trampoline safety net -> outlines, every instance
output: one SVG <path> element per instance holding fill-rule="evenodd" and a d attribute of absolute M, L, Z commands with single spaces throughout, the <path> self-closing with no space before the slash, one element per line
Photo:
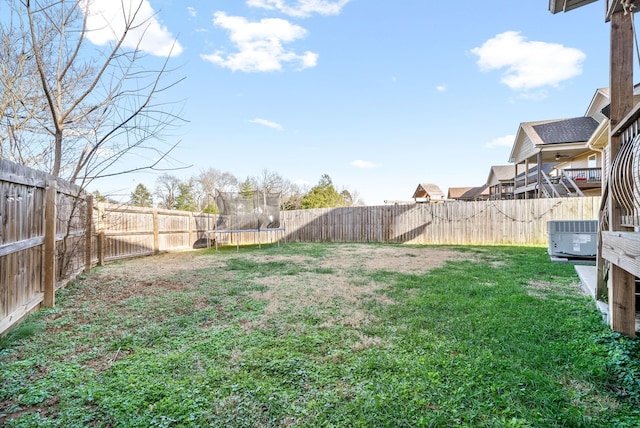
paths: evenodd
<path fill-rule="evenodd" d="M 272 229 L 280 228 L 280 194 L 266 193 L 258 191 L 250 192 L 223 192 L 217 191 L 215 201 L 220 213 L 216 225 L 216 230 L 249 230 Z"/>

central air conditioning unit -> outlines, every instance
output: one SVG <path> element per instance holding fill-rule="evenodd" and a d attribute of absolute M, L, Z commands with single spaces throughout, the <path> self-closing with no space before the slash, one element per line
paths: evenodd
<path fill-rule="evenodd" d="M 598 220 L 555 220 L 553 221 L 548 221 L 548 253 L 551 257 L 566 258 L 595 259 L 597 255 L 597 242 Z"/>

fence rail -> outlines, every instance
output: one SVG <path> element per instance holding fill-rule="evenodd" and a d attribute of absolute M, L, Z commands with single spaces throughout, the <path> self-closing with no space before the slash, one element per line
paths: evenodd
<path fill-rule="evenodd" d="M 154 254 L 167 251 L 178 251 L 216 244 L 238 245 L 280 242 L 375 242 L 383 243 L 487 245 L 500 244 L 545 245 L 547 241 L 547 220 L 598 219 L 600 197 L 461 202 L 285 211 L 281 213 L 281 228 L 277 230 L 214 233 L 217 215 L 93 203 L 92 197 L 81 192 L 79 188 L 46 174 L 0 159 L 0 335 L 40 305 L 52 306 L 55 302 L 55 291 L 79 273 L 104 262 Z"/>

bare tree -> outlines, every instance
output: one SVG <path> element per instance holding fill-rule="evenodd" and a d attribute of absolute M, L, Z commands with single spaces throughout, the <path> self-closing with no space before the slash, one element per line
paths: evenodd
<path fill-rule="evenodd" d="M 180 191 L 180 187 L 182 183 L 180 179 L 172 175 L 164 173 L 156 179 L 156 188 L 154 193 L 159 199 L 159 206 L 166 209 L 175 209 Z"/>
<path fill-rule="evenodd" d="M 281 191 L 281 209 L 300 209 L 301 207 L 300 203 L 303 196 L 309 190 L 304 188 L 299 185 L 294 183 L 287 179 L 283 181 Z"/>
<path fill-rule="evenodd" d="M 365 206 L 366 204 L 364 200 L 360 196 L 360 192 L 354 189 L 350 189 L 347 185 L 347 187 L 342 187 L 341 194 L 345 199 L 347 206 Z"/>
<path fill-rule="evenodd" d="M 0 102 L 2 118 L 0 134 L 0 153 L 9 157 L 42 169 L 83 187 L 95 178 L 149 168 L 156 168 L 175 146 L 164 141 L 171 128 L 181 122 L 178 105 L 162 101 L 162 94 L 178 81 L 167 81 L 170 71 L 168 63 L 171 52 L 161 60 L 143 54 L 140 44 L 151 18 L 142 16 L 140 0 L 131 9 L 121 2 L 121 22 L 112 26 L 112 42 L 97 47 L 88 40 L 91 29 L 87 24 L 91 14 L 91 0 L 7 0 L 9 16 L 0 20 L 0 38 L 3 42 L 1 53 L 0 80 L 6 88 Z M 133 154 L 148 160 L 148 164 L 128 166 L 123 161 Z M 131 33 L 142 34 L 136 45 L 131 43 Z"/>
<path fill-rule="evenodd" d="M 255 188 L 266 193 L 279 193 L 281 196 L 281 209 L 297 209 L 300 207 L 299 203 L 302 197 L 303 192 L 298 185 L 283 177 L 278 173 L 267 169 L 263 169 L 260 174 L 252 179 Z"/>
<path fill-rule="evenodd" d="M 238 191 L 240 187 L 240 180 L 230 172 L 224 172 L 214 168 L 210 168 L 207 170 L 202 172 L 195 178 L 196 186 L 196 202 L 199 208 L 203 210 L 207 209 L 209 205 L 213 204 L 215 199 L 215 192 L 218 191 L 225 192 Z"/>
<path fill-rule="evenodd" d="M 257 189 L 265 193 L 281 193 L 285 184 L 285 179 L 281 175 L 276 172 L 265 169 L 264 168 L 259 175 L 253 178 L 254 186 Z"/>
<path fill-rule="evenodd" d="M 0 157 L 25 165 L 41 165 L 47 155 L 47 143 L 43 142 L 39 136 L 36 117 L 38 112 L 38 108 L 27 108 L 27 106 L 39 106 L 44 107 L 46 101 L 41 95 L 37 79 L 37 71 L 33 60 L 33 55 L 29 54 L 28 32 L 24 23 L 9 13 L 8 21 L 0 20 L 0 86 L 3 90 L 0 94 Z M 0 12 L 9 6 L 9 5 L 0 6 Z M 31 132 L 20 132 L 25 129 Z"/>
<path fill-rule="evenodd" d="M 302 209 L 302 199 L 308 191 L 303 189 L 296 185 L 294 185 L 296 190 L 292 189 L 287 193 L 283 195 L 281 205 L 282 210 L 295 210 Z"/>
<path fill-rule="evenodd" d="M 144 16 L 143 0 L 120 0 L 120 13 L 117 22 L 112 20 L 99 29 L 89 25 L 89 21 L 96 16 L 92 0 L 4 0 L 0 5 L 0 83 L 3 89 L 0 101 L 0 155 L 50 173 L 78 185 L 81 193 L 93 179 L 149 168 L 156 169 L 178 143 L 166 143 L 173 127 L 181 123 L 179 104 L 165 101 L 165 92 L 180 80 L 169 80 L 172 71 L 168 66 L 171 50 L 158 59 L 143 53 L 142 47 L 146 30 L 153 22 L 154 17 Z M 59 273 L 61 277 L 72 268 L 72 258 L 81 248 L 82 239 L 67 234 L 59 247 Z M 78 194 L 65 208 L 64 218 L 69 220 L 66 229 L 69 233 L 83 211 L 90 216 Z M 99 44 L 89 41 L 97 30 L 111 30 L 108 39 Z M 135 155 L 137 162 L 126 162 Z"/>

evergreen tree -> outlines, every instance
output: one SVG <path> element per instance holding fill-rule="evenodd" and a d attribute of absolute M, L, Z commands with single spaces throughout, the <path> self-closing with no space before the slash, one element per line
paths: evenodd
<path fill-rule="evenodd" d="M 247 211 L 248 210 L 252 210 L 256 208 L 255 205 L 256 201 L 255 194 L 255 188 L 250 179 L 248 178 L 241 184 L 239 194 L 245 201 Z"/>
<path fill-rule="evenodd" d="M 91 192 L 94 198 L 94 203 L 105 203 L 114 204 L 118 204 L 120 203 L 116 200 L 108 196 L 102 195 L 99 190 L 93 190 L 95 191 Z"/>
<path fill-rule="evenodd" d="M 143 183 L 139 183 L 131 194 L 130 201 L 130 205 L 141 207 L 153 207 L 153 198 L 151 193 Z"/>
<path fill-rule="evenodd" d="M 350 192 L 346 189 L 344 189 L 340 194 L 343 198 L 345 202 L 345 206 L 352 206 L 354 203 L 353 198 Z"/>
<path fill-rule="evenodd" d="M 301 208 L 305 209 L 318 208 L 326 208 L 341 207 L 346 205 L 345 198 L 335 188 L 329 175 L 323 174 L 318 184 L 311 189 L 301 200 Z"/>
<path fill-rule="evenodd" d="M 107 198 L 103 195 L 101 194 L 99 190 L 94 190 L 92 193 L 92 194 L 94 198 L 94 202 L 102 203 L 107 202 Z"/>
<path fill-rule="evenodd" d="M 175 202 L 175 209 L 179 210 L 188 211 L 197 211 L 197 205 L 195 201 L 194 187 L 191 181 L 189 182 L 183 182 L 178 185 L 178 193 Z"/>
<path fill-rule="evenodd" d="M 240 192 L 239 190 L 240 195 L 247 197 L 249 197 L 253 196 L 255 190 L 254 186 L 249 178 L 248 178 L 241 184 L 240 188 Z"/>

